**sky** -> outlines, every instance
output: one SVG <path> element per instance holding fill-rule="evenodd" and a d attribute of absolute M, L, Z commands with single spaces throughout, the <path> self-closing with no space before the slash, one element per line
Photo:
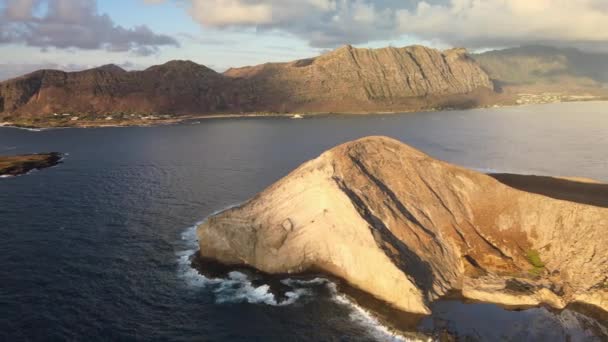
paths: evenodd
<path fill-rule="evenodd" d="M 314 56 L 346 44 L 365 47 L 401 46 L 420 44 L 437 48 L 464 47 L 474 51 L 533 44 L 576 47 L 586 50 L 608 51 L 608 0 L 0 0 L 0 81 L 42 68 L 77 70 L 113 63 L 129 70 L 141 69 L 175 59 L 191 60 L 221 72 L 231 67 L 292 60 Z"/>

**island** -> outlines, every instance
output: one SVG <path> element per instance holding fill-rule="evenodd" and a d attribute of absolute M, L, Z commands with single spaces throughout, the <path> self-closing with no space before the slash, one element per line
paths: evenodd
<path fill-rule="evenodd" d="M 249 266 L 270 274 L 290 274 L 311 271 L 322 272 L 338 278 L 401 311 L 419 314 L 430 314 L 430 303 L 455 294 L 464 298 L 518 308 L 543 305 L 561 309 L 571 305 L 580 305 L 605 314 L 608 310 L 608 211 L 604 198 L 608 198 L 608 189 L 605 184 L 565 179 L 524 176 L 488 175 L 435 159 L 416 149 L 388 137 L 369 137 L 340 145 L 307 162 L 245 203 L 210 217 L 198 227 L 199 256 L 232 266 Z M 590 201 L 581 201 L 572 193 L 584 188 L 596 196 Z M 541 184 L 555 189 L 543 191 Z"/>
<path fill-rule="evenodd" d="M 57 152 L 34 154 L 8 156 L 0 156 L 0 176 L 15 176 L 23 174 L 35 169 L 42 169 L 57 165 L 61 162 L 62 154 Z"/>

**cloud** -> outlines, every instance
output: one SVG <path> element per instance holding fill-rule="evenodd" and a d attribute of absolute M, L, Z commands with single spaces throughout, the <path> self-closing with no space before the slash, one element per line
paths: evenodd
<path fill-rule="evenodd" d="M 401 10 L 396 12 L 400 32 L 406 32 L 427 39 L 439 39 L 452 45 L 462 45 L 475 48 L 519 45 L 532 43 L 537 44 L 566 45 L 590 48 L 606 48 L 608 44 L 608 5 L 605 0 L 488 0 L 484 1 L 472 0 L 452 0 L 447 3 L 433 5 L 425 2 L 419 2 L 414 10 Z"/>
<path fill-rule="evenodd" d="M 224 37 L 216 37 L 202 36 L 185 32 L 176 34 L 180 39 L 186 42 L 191 43 L 205 45 L 216 45 L 216 46 L 233 44 L 238 43 L 232 39 L 228 39 Z"/>
<path fill-rule="evenodd" d="M 373 3 L 361 0 L 210 0 L 192 0 L 189 12 L 194 19 L 204 26 L 217 28 L 238 27 L 255 27 L 259 30 L 270 30 L 279 29 L 296 35 L 309 41 L 312 47 L 329 47 L 345 43 L 362 43 L 373 40 L 386 39 L 396 35 L 396 17 L 390 13 L 390 8 L 377 6 Z"/>
<path fill-rule="evenodd" d="M 138 55 L 148 55 L 156 53 L 161 46 L 179 46 L 178 42 L 173 37 L 155 33 L 146 26 L 138 26 L 131 28 L 126 28 L 115 24 L 107 14 L 98 14 L 96 0 L 0 0 L 0 43 L 16 43 L 45 49 L 53 47 L 58 48 L 103 49 L 108 51 L 131 52 Z"/>
<path fill-rule="evenodd" d="M 308 41 L 312 47 L 330 48 L 347 43 L 354 44 L 409 36 L 446 45 L 476 48 L 506 46 L 533 43 L 543 43 L 591 48 L 608 48 L 608 1 L 602 0 L 382 0 L 187 0 L 188 12 L 194 20 L 206 27 L 219 28 L 255 28 L 259 30 L 277 30 L 288 32 Z M 155 4 L 163 0 L 154 0 Z"/>

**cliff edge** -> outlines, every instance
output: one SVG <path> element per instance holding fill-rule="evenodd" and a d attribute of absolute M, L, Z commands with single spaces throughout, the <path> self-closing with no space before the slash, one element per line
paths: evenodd
<path fill-rule="evenodd" d="M 548 305 L 561 309 L 570 303 L 586 303 L 608 312 L 608 208 L 557 199 L 509 187 L 493 177 L 437 160 L 396 140 L 384 137 L 369 137 L 341 145 L 304 164 L 244 204 L 211 217 L 198 227 L 200 255 L 227 264 L 249 265 L 267 273 L 291 273 L 309 270 L 320 270 L 344 279 L 354 286 L 407 312 L 428 314 L 431 302 L 452 291 L 459 291 L 468 298 L 508 305 Z"/>

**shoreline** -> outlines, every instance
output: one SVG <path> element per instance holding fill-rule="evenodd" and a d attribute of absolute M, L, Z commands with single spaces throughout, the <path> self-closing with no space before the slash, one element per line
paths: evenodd
<path fill-rule="evenodd" d="M 52 152 L 48 153 L 42 153 L 22 155 L 4 156 L 0 156 L 0 177 L 4 178 L 9 177 L 13 177 L 27 174 L 34 170 L 38 170 L 52 167 L 62 163 L 64 155 L 58 152 Z"/>
<path fill-rule="evenodd" d="M 282 113 L 253 112 L 249 113 L 229 113 L 185 115 L 182 117 L 173 117 L 169 119 L 141 120 L 126 121 L 110 123 L 93 121 L 81 121 L 74 124 L 65 126 L 57 125 L 25 125 L 18 122 L 10 121 L 0 122 L 0 127 L 23 129 L 34 131 L 53 129 L 78 128 L 99 128 L 122 127 L 149 127 L 178 124 L 190 121 L 213 119 L 246 118 L 274 118 L 281 117 L 298 119 L 310 117 L 329 115 L 343 116 L 372 115 L 393 115 L 417 113 L 425 113 L 460 110 L 464 111 L 484 109 L 495 109 L 521 107 L 535 105 L 544 105 L 564 103 L 595 102 L 608 102 L 608 98 L 604 99 L 566 101 L 543 103 L 536 103 L 488 105 L 468 108 L 442 108 L 438 109 L 432 108 L 421 110 L 376 111 L 323 112 L 304 112 Z M 302 116 L 297 118 L 294 116 Z"/>

